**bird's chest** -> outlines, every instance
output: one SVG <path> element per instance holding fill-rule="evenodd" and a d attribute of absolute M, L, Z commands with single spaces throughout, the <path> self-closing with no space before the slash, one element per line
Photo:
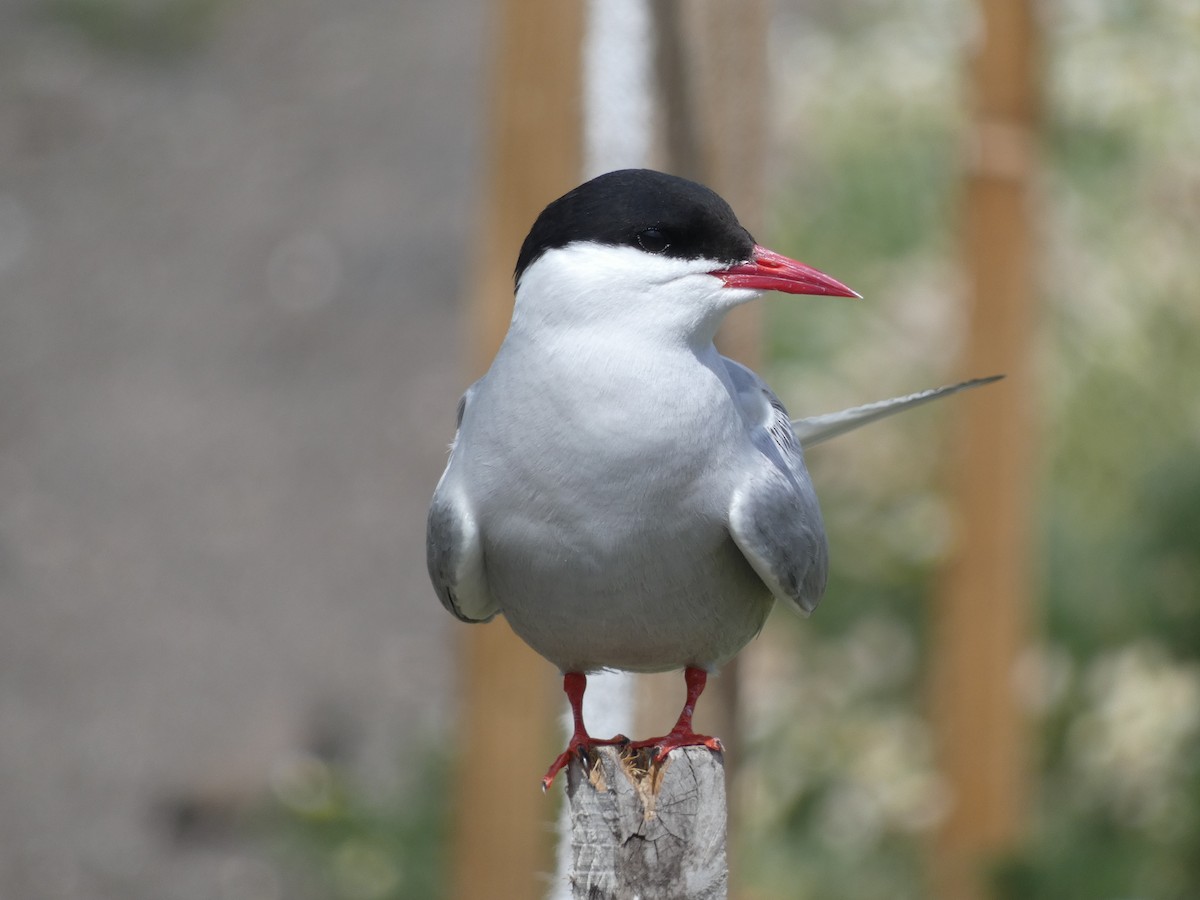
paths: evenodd
<path fill-rule="evenodd" d="M 610 348 L 577 348 L 571 353 L 547 353 L 531 364 L 491 372 L 483 415 L 472 424 L 474 460 L 487 467 L 489 508 L 481 511 L 485 519 L 496 522 L 507 546 L 493 548 L 533 559 L 546 556 L 601 565 L 625 563 L 664 547 L 682 545 L 699 530 L 723 531 L 731 464 L 746 438 L 736 408 L 719 376 L 692 356 L 635 354 Z"/>
<path fill-rule="evenodd" d="M 474 488 L 490 592 L 518 634 L 559 666 L 583 672 L 605 665 L 649 671 L 723 659 L 758 631 L 770 600 L 728 536 L 728 511 L 749 444 L 741 416 L 720 376 L 701 361 L 682 359 L 629 360 L 628 356 L 581 354 L 569 361 L 552 357 L 518 369 L 494 369 L 476 402 L 480 414 L 463 425 L 472 442 L 463 457 L 473 469 L 467 475 Z M 673 643 L 669 653 L 661 646 L 661 636 L 668 627 Z"/>

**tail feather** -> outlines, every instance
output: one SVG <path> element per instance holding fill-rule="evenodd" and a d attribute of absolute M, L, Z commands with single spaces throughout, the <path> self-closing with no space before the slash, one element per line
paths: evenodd
<path fill-rule="evenodd" d="M 1000 380 L 1005 375 L 995 375 L 987 377 L 971 379 L 957 384 L 931 389 L 905 396 L 880 401 L 832 413 L 792 420 L 791 424 L 802 447 L 806 448 L 878 420 L 955 393 L 971 389 Z"/>

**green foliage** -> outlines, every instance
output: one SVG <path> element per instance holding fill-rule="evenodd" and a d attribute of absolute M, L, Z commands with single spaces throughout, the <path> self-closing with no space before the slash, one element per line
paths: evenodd
<path fill-rule="evenodd" d="M 209 37 L 219 14 L 225 6 L 225 0 L 46 0 L 48 11 L 53 18 L 77 31 L 96 45 L 112 52 L 147 59 L 168 59 L 196 49 Z"/>
<path fill-rule="evenodd" d="M 1195 252 L 1200 190 L 1194 138 L 1200 131 L 1200 20 L 1182 4 L 1075 0 L 1046 11 L 1044 177 L 1038 185 L 1045 324 L 1040 350 L 1042 432 L 1035 435 L 1045 472 L 1038 485 L 1041 639 L 1020 679 L 1038 725 L 1036 811 L 1028 842 L 994 867 L 1000 897 L 1177 900 L 1200 896 L 1200 615 L 1200 302 L 1200 260 Z M 938 490 L 936 424 L 954 415 L 951 401 L 809 453 L 830 532 L 834 567 L 825 605 L 770 657 L 788 699 L 750 710 L 757 759 L 747 778 L 741 874 L 766 897 L 928 897 L 922 881 L 922 844 L 948 803 L 934 767 L 922 705 L 923 612 L 933 568 L 945 555 L 950 527 Z M 795 79 L 797 168 L 769 241 L 860 289 L 867 301 L 838 307 L 791 300 L 772 305 L 774 380 L 796 412 L 820 411 L 934 383 L 951 360 L 954 308 L 942 298 L 960 292 L 953 275 L 963 108 L 948 85 L 960 81 L 969 35 L 944 0 L 894 7 L 872 4 L 869 17 L 828 1 L 808 5 Z"/>
<path fill-rule="evenodd" d="M 822 135 L 823 151 L 808 161 L 809 168 L 796 176 L 790 192 L 804 201 L 796 206 L 801 215 L 781 222 L 782 239 L 805 248 L 805 253 L 836 269 L 861 268 L 864 259 L 874 266 L 885 266 L 922 249 L 947 225 L 947 202 L 954 185 L 947 175 L 953 173 L 956 147 L 946 111 L 905 115 L 902 108 L 887 107 L 866 110 L 864 121 L 838 127 L 832 123 Z"/>
<path fill-rule="evenodd" d="M 282 767 L 274 781 L 275 801 L 263 817 L 259 828 L 284 863 L 298 896 L 320 900 L 432 900 L 443 895 L 448 823 L 445 762 L 439 755 L 429 754 L 417 775 L 404 788 L 386 796 L 367 796 L 343 770 L 310 757 L 301 757 Z"/>

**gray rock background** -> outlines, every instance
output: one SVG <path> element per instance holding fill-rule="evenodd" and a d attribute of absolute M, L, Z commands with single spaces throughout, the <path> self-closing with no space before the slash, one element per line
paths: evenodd
<path fill-rule="evenodd" d="M 261 792 L 280 761 L 336 733 L 341 754 L 367 778 L 385 786 L 401 761 L 446 731 L 454 676 L 445 653 L 452 625 L 426 583 L 423 554 L 424 508 L 444 458 L 464 377 L 455 336 L 475 203 L 485 21 L 483 3 L 400 0 L 176 1 L 176 17 L 154 20 L 155 4 L 0 0 L 0 899 L 251 897 L 238 846 L 179 849 L 161 812 L 182 796 L 236 804 Z M 163 21 L 178 29 L 179 47 L 156 45 Z"/>

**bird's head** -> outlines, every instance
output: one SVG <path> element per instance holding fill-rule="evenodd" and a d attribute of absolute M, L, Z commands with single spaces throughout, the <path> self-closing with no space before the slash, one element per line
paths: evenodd
<path fill-rule="evenodd" d="M 547 326 L 626 328 L 642 333 L 659 332 L 668 337 L 710 340 L 725 313 L 771 289 L 787 293 L 858 297 L 856 293 L 818 270 L 758 245 L 722 197 L 696 182 L 650 170 L 635 169 L 610 172 L 588 181 L 548 205 L 535 222 L 520 251 L 515 272 L 516 306 L 514 317 Z"/>

